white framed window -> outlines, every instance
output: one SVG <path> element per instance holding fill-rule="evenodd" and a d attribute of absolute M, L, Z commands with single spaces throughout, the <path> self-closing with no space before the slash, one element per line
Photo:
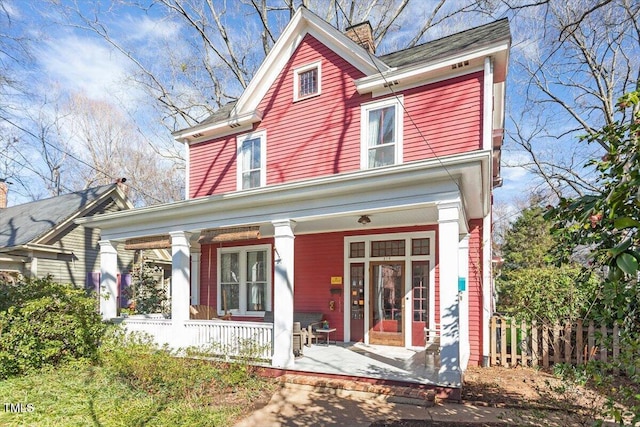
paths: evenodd
<path fill-rule="evenodd" d="M 361 106 L 361 168 L 366 169 L 398 164 L 402 163 L 403 117 L 402 97 L 394 97 L 385 100 L 368 103 Z"/>
<path fill-rule="evenodd" d="M 294 68 L 293 75 L 294 82 L 293 87 L 293 96 L 294 102 L 300 100 L 319 95 L 321 92 L 321 60 L 295 69 Z"/>
<path fill-rule="evenodd" d="M 218 276 L 218 304 L 217 308 L 219 313 L 248 314 L 255 314 L 271 310 L 271 245 L 254 245 L 253 246 L 221 248 L 218 251 L 218 266 L 217 270 Z"/>
<path fill-rule="evenodd" d="M 266 185 L 266 130 L 248 133 L 237 137 L 237 189 L 241 190 L 260 187 Z"/>

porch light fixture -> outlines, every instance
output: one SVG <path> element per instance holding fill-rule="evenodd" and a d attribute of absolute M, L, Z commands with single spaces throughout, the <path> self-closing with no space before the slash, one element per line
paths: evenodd
<path fill-rule="evenodd" d="M 371 220 L 369 216 L 367 215 L 361 215 L 357 222 L 363 225 L 367 225 L 367 224 L 371 223 Z"/>

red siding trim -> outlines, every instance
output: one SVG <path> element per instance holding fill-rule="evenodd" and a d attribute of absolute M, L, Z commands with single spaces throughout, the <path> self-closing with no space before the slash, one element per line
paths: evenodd
<path fill-rule="evenodd" d="M 469 330 L 470 352 L 469 366 L 480 366 L 482 363 L 482 357 L 483 335 L 487 326 L 483 324 L 483 285 L 482 281 L 483 273 L 482 227 L 483 223 L 482 219 L 474 219 L 469 222 L 470 231 L 469 248 L 468 297 L 469 299 Z"/>

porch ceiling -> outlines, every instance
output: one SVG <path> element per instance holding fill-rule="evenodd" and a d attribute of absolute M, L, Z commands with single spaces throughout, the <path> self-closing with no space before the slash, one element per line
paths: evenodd
<path fill-rule="evenodd" d="M 391 167 L 367 170 L 219 195 L 107 214 L 76 220 L 78 224 L 101 229 L 103 240 L 115 240 L 180 231 L 198 233 L 204 229 L 250 225 L 261 225 L 261 235 L 272 235 L 271 221 L 292 220 L 296 222 L 296 234 L 327 231 L 429 224 L 437 221 L 437 204 L 444 202 L 460 201 L 463 207 L 460 223 L 461 230 L 466 230 L 466 218 L 482 218 L 489 212 L 491 184 L 490 167 L 491 151 L 478 151 L 461 155 L 410 163 Z M 371 223 L 364 227 L 356 221 L 362 215 L 370 215 Z"/>

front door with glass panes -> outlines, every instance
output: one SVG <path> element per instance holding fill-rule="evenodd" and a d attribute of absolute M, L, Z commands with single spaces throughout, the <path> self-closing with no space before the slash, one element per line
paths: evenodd
<path fill-rule="evenodd" d="M 433 232 L 420 232 L 347 237 L 345 246 L 348 259 L 347 269 L 349 286 L 348 295 L 350 341 L 361 341 L 373 344 L 423 347 L 425 342 L 425 327 L 429 327 L 433 317 L 433 293 L 432 284 L 435 264 Z"/>

